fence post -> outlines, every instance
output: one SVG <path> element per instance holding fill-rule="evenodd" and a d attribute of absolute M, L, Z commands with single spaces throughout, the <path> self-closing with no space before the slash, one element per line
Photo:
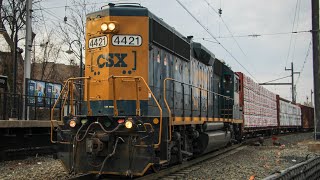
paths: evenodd
<path fill-rule="evenodd" d="M 38 100 L 38 96 L 35 96 L 35 104 L 34 109 L 35 107 L 34 112 L 34 118 L 36 121 L 37 117 L 37 108 Z"/>

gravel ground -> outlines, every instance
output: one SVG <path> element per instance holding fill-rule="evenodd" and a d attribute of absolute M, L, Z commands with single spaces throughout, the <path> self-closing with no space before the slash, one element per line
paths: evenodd
<path fill-rule="evenodd" d="M 304 133 L 297 135 L 282 136 L 277 140 L 282 146 L 274 146 L 271 140 L 266 141 L 263 146 L 248 146 L 233 154 L 218 161 L 208 161 L 199 165 L 200 167 L 195 171 L 190 172 L 185 178 L 188 179 L 237 179 L 262 179 L 274 173 L 292 166 L 305 160 L 308 154 L 315 154 L 308 151 L 308 143 L 312 142 L 312 133 Z"/>
<path fill-rule="evenodd" d="M 17 160 L 2 162 L 0 164 L 0 179 L 3 180 L 16 179 L 14 180 L 24 179 L 22 180 L 28 179 L 32 179 L 36 180 L 37 179 L 41 180 L 46 179 L 67 179 L 68 175 L 68 173 L 64 171 L 63 167 L 59 160 L 55 160 L 50 156 L 45 156 L 43 157 L 30 157 L 27 159 L 21 160 Z"/>
<path fill-rule="evenodd" d="M 263 146 L 248 146 L 237 152 L 229 156 L 223 158 L 218 161 L 208 161 L 200 165 L 196 170 L 192 171 L 185 176 L 186 179 L 249 179 L 252 175 L 256 179 L 260 179 L 280 170 L 282 170 L 305 160 L 306 157 L 309 153 L 307 144 L 312 141 L 312 133 L 304 133 L 297 135 L 281 136 L 278 141 L 284 145 L 280 146 L 274 146 L 270 140 L 266 141 Z M 64 170 L 62 165 L 59 160 L 55 160 L 50 156 L 46 156 L 42 157 L 31 157 L 27 159 L 2 162 L 0 164 L 0 180 L 13 179 L 66 179 L 71 176 Z"/>

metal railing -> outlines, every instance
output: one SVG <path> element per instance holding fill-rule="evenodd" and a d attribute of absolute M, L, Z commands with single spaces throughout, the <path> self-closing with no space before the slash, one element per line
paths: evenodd
<path fill-rule="evenodd" d="M 149 86 L 143 77 L 139 76 L 111 76 L 107 79 L 109 80 L 112 79 L 113 83 L 112 82 L 113 96 L 114 116 L 118 116 L 117 102 L 116 95 L 116 79 L 122 79 L 121 83 L 122 81 L 123 83 L 128 82 L 134 82 L 127 79 L 133 79 L 135 83 L 136 105 L 136 115 L 139 116 L 141 115 L 140 105 L 139 88 L 139 83 L 142 82 L 145 86 L 155 102 L 159 110 L 160 118 L 160 127 L 159 132 L 158 143 L 153 145 L 155 148 L 159 147 L 161 143 L 162 129 L 163 122 L 162 121 L 162 115 L 163 117 L 162 109 L 159 103 L 151 90 Z M 138 146 L 144 147 L 148 147 L 148 145 L 140 145 Z"/>
<path fill-rule="evenodd" d="M 58 100 L 55 98 L 44 96 L 25 95 L 19 94 L 14 94 L 6 92 L 0 92 L 0 119 L 3 120 L 13 119 L 20 120 L 49 120 L 51 116 L 51 113 L 58 114 L 60 114 L 60 112 L 63 108 L 59 102 L 58 103 L 59 107 L 58 105 L 54 110 L 55 111 L 50 111 L 53 106 L 53 104 Z M 23 109 L 23 103 L 25 103 L 25 111 Z M 24 115 L 23 112 L 25 112 L 26 113 Z"/>
<path fill-rule="evenodd" d="M 135 87 L 136 93 L 136 115 L 139 116 L 141 115 L 140 111 L 139 83 L 141 82 L 145 85 L 152 97 L 156 103 L 159 109 L 160 117 L 160 127 L 158 143 L 154 144 L 154 147 L 159 147 L 160 143 L 161 143 L 162 123 L 162 109 L 160 105 L 156 99 L 150 88 L 142 76 L 110 76 L 107 80 L 108 82 L 111 78 L 113 81 L 112 85 L 113 93 L 114 116 L 118 116 L 116 89 L 116 82 L 115 80 L 120 78 L 123 80 L 120 82 L 134 82 L 132 81 L 128 81 L 128 79 L 133 79 L 136 84 L 136 89 Z M 71 110 L 70 111 L 70 115 L 72 116 L 76 115 L 74 105 L 74 92 L 73 94 L 74 88 L 74 81 L 79 80 L 85 80 L 86 88 L 86 95 L 87 115 L 92 115 L 92 111 L 90 105 L 90 82 L 91 78 L 89 77 L 81 77 L 77 78 L 69 78 L 65 83 L 58 98 L 58 101 L 61 101 L 61 106 L 65 107 L 69 101 Z M 53 140 L 54 123 L 55 123 L 59 122 L 53 118 L 55 117 L 51 113 L 51 142 L 54 143 L 70 144 L 70 142 L 57 141 Z M 64 109 L 62 109 L 61 112 L 61 117 L 59 121 L 61 121 L 64 113 Z M 57 101 L 53 106 L 52 111 L 54 111 L 54 109 L 57 105 Z M 149 147 L 146 145 L 138 145 L 144 147 Z M 150 125 L 149 123 L 145 123 L 146 126 Z"/>
<path fill-rule="evenodd" d="M 76 80 L 85 80 L 87 85 L 87 97 L 86 101 L 87 105 L 87 115 L 92 115 L 92 111 L 90 105 L 90 97 L 89 99 L 90 90 L 89 86 L 90 82 L 90 77 L 78 77 L 76 78 L 70 78 L 66 81 L 62 88 L 61 92 L 57 100 L 53 106 L 51 110 L 50 125 L 51 123 L 51 136 L 50 138 L 52 143 L 70 144 L 70 142 L 58 141 L 53 140 L 54 124 L 55 123 L 59 124 L 62 120 L 64 112 L 64 108 L 61 111 L 59 120 L 55 120 L 54 118 L 54 114 L 53 113 L 56 106 L 57 108 L 58 102 L 62 101 L 61 102 L 63 108 L 64 106 L 70 107 L 70 114 L 68 111 L 68 115 L 74 116 L 77 114 L 74 102 L 75 102 L 74 97 L 74 85 L 78 83 L 75 83 Z M 81 111 L 81 110 L 82 109 L 78 110 Z M 69 107 L 68 110 L 69 112 Z"/>
<path fill-rule="evenodd" d="M 264 178 L 264 180 L 283 180 L 300 179 L 304 179 L 308 180 L 315 179 L 315 180 L 320 178 L 320 157 L 318 156 L 316 157 L 315 157 L 295 165 L 277 173 Z"/>
<path fill-rule="evenodd" d="M 173 122 L 172 112 L 170 107 L 167 101 L 166 91 L 167 89 L 167 81 L 171 81 L 174 83 L 180 83 L 183 88 L 182 93 L 183 93 L 182 97 L 184 98 L 184 85 L 195 88 L 200 90 L 200 96 L 199 94 L 200 100 L 200 106 L 199 111 L 201 112 L 202 108 L 201 110 L 202 101 L 201 103 L 202 96 L 201 98 L 202 92 L 203 91 L 205 91 L 207 99 L 207 113 L 206 117 L 209 117 L 209 93 L 221 97 L 226 100 L 227 104 L 223 103 L 224 107 L 223 109 L 219 109 L 221 115 L 223 115 L 222 118 L 227 118 L 225 117 L 232 118 L 233 100 L 233 99 L 227 96 L 224 96 L 215 92 L 213 92 L 203 88 L 195 86 L 195 85 L 179 81 L 172 78 L 167 78 L 165 79 L 164 80 L 164 87 L 163 91 L 164 95 L 164 100 L 166 107 L 168 111 L 169 117 L 169 129 L 170 133 L 169 137 L 169 141 L 171 141 L 172 137 L 171 131 Z M 193 105 L 191 102 L 191 113 L 193 110 Z M 191 95 L 189 96 L 193 97 L 192 91 L 191 89 Z M 214 106 L 214 97 L 212 103 Z M 172 92 L 174 93 L 174 85 L 173 88 Z M 229 111 L 231 111 L 231 113 L 226 113 Z M 224 113 L 222 114 L 222 110 Z M 183 101 L 184 104 L 184 100 Z"/>

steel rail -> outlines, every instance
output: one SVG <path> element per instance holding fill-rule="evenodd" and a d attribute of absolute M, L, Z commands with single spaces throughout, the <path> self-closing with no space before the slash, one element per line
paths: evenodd
<path fill-rule="evenodd" d="M 191 167 L 195 165 L 203 162 L 208 160 L 212 160 L 215 158 L 217 158 L 217 160 L 220 156 L 234 153 L 240 149 L 238 148 L 242 148 L 246 147 L 241 144 L 237 144 L 230 147 L 225 148 L 217 151 L 212 152 L 202 156 L 196 158 L 189 161 L 183 162 L 182 164 L 176 165 L 166 169 L 160 171 L 156 173 L 153 173 L 136 179 L 142 180 L 157 179 L 165 177 L 187 168 Z"/>

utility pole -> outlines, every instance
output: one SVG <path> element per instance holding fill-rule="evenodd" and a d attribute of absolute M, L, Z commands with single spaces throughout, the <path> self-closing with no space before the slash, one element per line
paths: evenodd
<path fill-rule="evenodd" d="M 291 69 L 290 69 L 285 68 L 286 71 L 290 71 L 289 70 L 291 71 L 291 81 L 292 95 L 292 102 L 295 103 L 296 102 L 295 93 L 294 77 L 294 74 L 298 74 L 301 72 L 294 72 L 293 63 L 292 61 L 291 64 Z"/>
<path fill-rule="evenodd" d="M 26 36 L 25 51 L 24 70 L 24 75 L 23 94 L 25 94 L 25 96 L 23 106 L 23 119 L 25 119 L 29 120 L 29 112 L 26 107 L 26 99 L 27 99 L 26 89 L 28 86 L 26 83 L 26 78 L 30 78 L 31 68 L 31 60 L 32 42 L 32 27 L 31 29 L 32 23 L 32 0 L 26 0 Z"/>
<path fill-rule="evenodd" d="M 319 0 L 311 0 L 312 2 L 312 33 L 313 53 L 313 66 L 314 86 L 314 99 L 315 109 L 314 107 L 315 115 L 315 138 L 316 140 L 320 139 L 320 70 L 319 72 L 320 68 L 319 58 L 320 60 L 319 53 Z"/>
<path fill-rule="evenodd" d="M 18 118 L 17 112 L 17 108 L 15 107 L 19 106 L 17 104 L 17 74 L 18 64 L 17 60 L 18 40 L 18 30 L 17 8 L 15 7 L 15 3 L 13 3 L 12 6 L 13 12 L 12 21 L 14 29 L 14 46 L 12 50 L 13 54 L 13 61 L 12 65 L 13 69 L 12 68 L 13 74 L 13 106 L 11 114 L 12 119 L 13 118 Z"/>
<path fill-rule="evenodd" d="M 311 88 L 311 97 L 310 95 L 311 99 L 311 106 L 313 106 L 313 97 L 312 99 L 313 95 L 313 92 Z"/>
<path fill-rule="evenodd" d="M 287 71 L 289 70 L 291 71 L 291 75 L 289 76 L 284 77 L 280 78 L 270 81 L 263 83 L 259 83 L 259 85 L 291 85 L 292 93 L 292 102 L 295 103 L 296 103 L 296 97 L 295 88 L 296 90 L 294 83 L 294 74 L 300 74 L 300 72 L 294 72 L 293 63 L 292 61 L 291 64 L 291 69 L 287 69 L 285 66 L 285 70 Z M 282 79 L 289 77 L 291 76 L 291 83 L 269 83 L 271 82 Z"/>

